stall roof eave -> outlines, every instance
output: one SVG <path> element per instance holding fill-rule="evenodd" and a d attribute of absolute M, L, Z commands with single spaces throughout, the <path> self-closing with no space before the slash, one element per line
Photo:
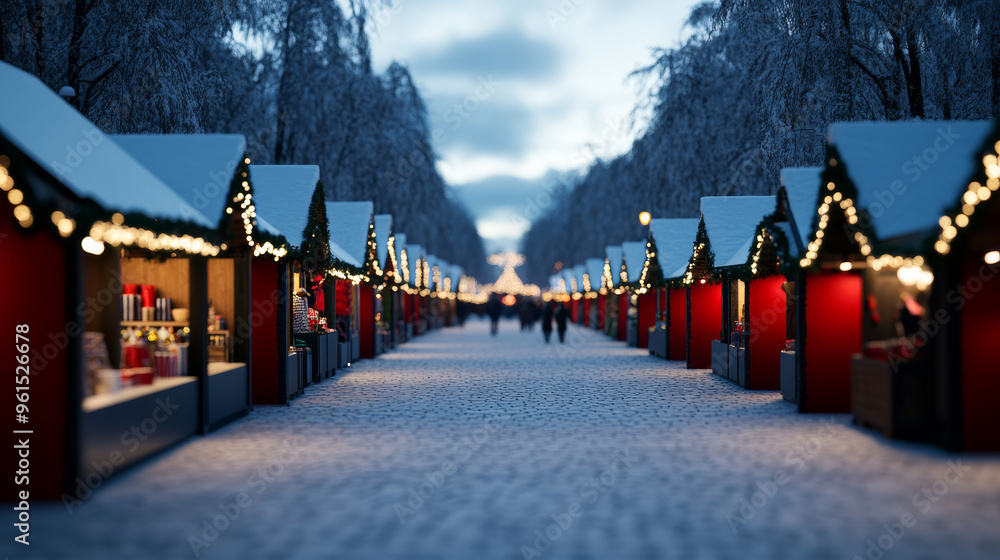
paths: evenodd
<path fill-rule="evenodd" d="M 257 209 L 259 226 L 263 226 L 265 222 L 259 216 L 264 215 L 268 223 L 281 232 L 291 245 L 299 247 L 303 244 L 302 234 L 305 230 L 308 218 L 308 209 L 315 189 L 319 180 L 319 167 L 314 165 L 250 165 L 250 176 L 254 189 L 255 205 Z"/>
<path fill-rule="evenodd" d="M 229 191 L 237 169 L 246 154 L 246 139 L 240 134 L 131 134 L 110 136 L 131 155 L 185 200 L 188 204 L 216 222 L 221 219 L 229 202 Z"/>
<path fill-rule="evenodd" d="M 645 261 L 646 255 L 647 242 L 643 241 L 623 242 L 622 248 L 626 264 L 626 270 L 629 283 L 637 282 L 640 278 Z"/>
<path fill-rule="evenodd" d="M 821 190 L 820 177 L 823 171 L 823 167 L 798 167 L 781 169 L 780 181 L 785 193 L 790 214 L 789 219 L 794 225 L 797 236 L 789 236 L 789 240 L 795 244 L 795 255 L 804 254 L 808 245 L 812 227 L 813 219 L 816 214 Z"/>
<path fill-rule="evenodd" d="M 0 134 L 80 198 L 91 200 L 107 212 L 136 213 L 149 218 L 175 221 L 211 228 L 215 225 L 204 214 L 193 208 L 122 147 L 35 77 L 9 64 L 0 61 Z M 67 149 L 85 146 L 90 153 L 74 158 Z"/>
<path fill-rule="evenodd" d="M 869 211 L 877 239 L 880 243 L 891 239 L 905 239 L 912 235 L 925 235 L 936 228 L 939 220 L 955 202 L 967 186 L 966 182 L 980 163 L 976 158 L 995 126 L 992 121 L 938 121 L 916 120 L 901 122 L 867 122 L 835 123 L 829 128 L 828 141 L 839 154 L 847 173 L 858 192 L 855 207 Z"/>
<path fill-rule="evenodd" d="M 757 227 L 765 217 L 774 213 L 777 199 L 773 196 L 719 196 L 719 197 L 701 197 L 701 209 L 710 245 L 715 257 L 715 266 L 722 267 L 745 264 L 750 254 L 756 234 Z"/>
<path fill-rule="evenodd" d="M 351 257 L 353 262 L 362 263 L 357 266 L 362 266 L 366 259 L 368 239 L 373 212 L 373 203 L 369 201 L 340 201 L 332 202 L 328 201 L 326 205 L 330 232 L 331 245 L 336 244 Z"/>
<path fill-rule="evenodd" d="M 653 219 L 650 223 L 650 232 L 656 245 L 656 260 L 666 280 L 674 277 L 666 274 L 677 269 L 683 270 L 678 276 L 683 275 L 691 256 L 699 222 L 698 218 L 673 218 L 669 219 Z"/>

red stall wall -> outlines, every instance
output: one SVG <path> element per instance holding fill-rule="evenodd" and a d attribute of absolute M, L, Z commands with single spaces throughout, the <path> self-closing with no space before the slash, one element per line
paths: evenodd
<path fill-rule="evenodd" d="M 806 319 L 805 356 L 806 360 L 805 383 L 806 394 L 804 406 L 806 412 L 831 413 L 850 413 L 851 355 L 861 351 L 862 339 L 862 277 L 856 274 L 844 273 L 821 273 L 807 277 L 805 311 Z"/>
<path fill-rule="evenodd" d="M 759 390 L 780 390 L 780 352 L 785 348 L 786 320 L 786 295 L 782 287 L 785 279 L 782 275 L 753 280 L 748 287 L 749 334 L 748 347 L 749 358 L 747 375 L 750 389 Z"/>
<path fill-rule="evenodd" d="M 570 303 L 570 316 L 571 322 L 575 324 L 579 322 L 579 300 L 572 299 Z"/>
<path fill-rule="evenodd" d="M 996 277 L 984 281 L 979 275 L 979 268 L 987 266 L 978 259 L 968 259 L 963 268 L 963 286 L 967 287 L 969 293 L 974 293 L 961 312 L 961 358 L 963 426 L 963 450 L 1000 452 L 1000 431 L 998 427 L 1000 416 L 997 411 L 997 399 L 1000 395 L 1000 383 L 995 346 L 1000 336 L 1000 280 Z M 983 277 L 997 272 L 987 270 Z M 975 288 L 982 286 L 976 294 Z"/>
<path fill-rule="evenodd" d="M 591 299 L 584 298 L 583 301 L 583 326 L 590 326 L 590 321 Z"/>
<path fill-rule="evenodd" d="M 618 296 L 619 311 L 618 309 L 618 339 L 623 341 L 627 340 L 628 311 L 629 309 L 629 296 L 628 292 L 624 292 Z"/>
<path fill-rule="evenodd" d="M 706 369 L 711 367 L 711 341 L 719 339 L 722 323 L 722 284 L 694 284 L 689 289 L 691 304 L 690 344 L 691 351 L 687 361 L 687 367 L 694 369 Z"/>
<path fill-rule="evenodd" d="M 82 326 L 67 315 L 67 284 L 81 281 L 67 275 L 67 255 L 64 243 L 47 231 L 27 235 L 14 223 L 10 211 L 0 217 L 0 262 L 5 266 L 0 278 L 0 293 L 4 294 L 4 301 L 0 308 L 0 328 L 6 341 L 3 353 L 3 367 L 9 378 L 5 399 L 10 416 L 5 437 L 4 464 L 9 467 L 0 501 L 15 501 L 16 493 L 27 489 L 30 499 L 58 499 L 62 494 L 68 464 L 75 460 L 67 456 L 68 442 L 77 436 L 67 430 L 67 412 L 70 406 L 68 395 L 70 378 L 76 380 L 76 372 L 69 374 L 66 356 L 69 344 L 79 343 Z M 15 479 L 19 458 L 16 446 L 19 439 L 30 439 L 28 485 L 16 484 Z M 15 425 L 16 387 L 28 387 L 28 423 Z M 15 351 L 15 342 L 19 345 L 27 344 L 28 364 L 21 365 L 16 358 L 24 354 Z M 32 430 L 33 434 L 12 434 L 13 430 Z M 27 332 L 18 333 L 17 325 L 27 325 Z M 27 338 L 15 341 L 17 333 Z M 35 220 L 47 219 L 36 215 Z"/>
<path fill-rule="evenodd" d="M 371 285 L 363 283 L 359 285 L 359 298 L 360 342 L 360 355 L 362 359 L 370 359 L 374 358 L 375 315 L 374 302 L 375 304 L 374 291 Z"/>
<path fill-rule="evenodd" d="M 655 323 L 656 299 L 656 291 L 651 291 L 638 296 L 638 348 L 648 348 L 649 328 L 653 327 Z"/>
<path fill-rule="evenodd" d="M 605 326 L 606 316 L 606 295 L 600 294 L 597 300 L 598 310 L 597 308 L 598 323 L 597 327 L 602 330 L 603 330 Z"/>
<path fill-rule="evenodd" d="M 685 289 L 670 289 L 667 294 L 670 299 L 670 306 L 668 334 L 669 358 L 671 360 L 686 361 L 687 357 L 686 353 L 687 325 L 687 298 Z"/>
<path fill-rule="evenodd" d="M 279 352 L 280 348 L 277 329 L 279 318 L 277 311 L 278 284 L 279 276 L 278 266 L 284 266 L 265 258 L 253 258 L 251 264 L 251 323 L 253 327 L 252 350 L 253 375 L 252 380 L 252 395 L 254 404 L 277 404 L 282 402 L 279 392 Z"/>

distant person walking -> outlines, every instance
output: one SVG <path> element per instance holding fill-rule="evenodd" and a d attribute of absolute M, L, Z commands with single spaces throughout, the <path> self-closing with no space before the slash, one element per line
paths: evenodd
<path fill-rule="evenodd" d="M 555 317 L 560 344 L 565 342 L 565 335 L 567 328 L 567 322 L 569 314 L 565 306 L 560 303 L 556 312 Z"/>
<path fill-rule="evenodd" d="M 546 343 L 550 342 L 553 327 L 552 323 L 554 315 L 553 307 L 555 304 L 551 302 L 544 304 L 541 316 L 541 329 Z"/>
<path fill-rule="evenodd" d="M 500 317 L 502 313 L 502 304 L 497 294 L 492 294 L 486 305 L 486 311 L 491 321 L 491 334 L 495 336 L 498 332 L 498 326 Z"/>

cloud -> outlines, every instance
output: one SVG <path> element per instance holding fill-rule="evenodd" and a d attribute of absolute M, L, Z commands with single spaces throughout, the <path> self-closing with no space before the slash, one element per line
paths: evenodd
<path fill-rule="evenodd" d="M 410 65 L 416 74 L 423 76 L 433 75 L 474 76 L 493 74 L 502 80 L 536 80 L 551 81 L 557 78 L 563 62 L 555 44 L 530 37 L 518 29 L 506 29 L 475 38 L 458 40 L 444 47 L 427 52 L 418 53 L 410 59 Z"/>
<path fill-rule="evenodd" d="M 510 103 L 497 98 L 478 99 L 474 94 L 464 97 L 448 95 L 430 95 L 427 101 L 432 130 L 438 130 L 444 133 L 436 137 L 442 141 L 435 147 L 444 151 L 456 150 L 463 153 L 486 153 L 516 157 L 523 155 L 529 147 L 529 139 L 534 129 L 536 116 L 530 109 L 521 104 Z"/>

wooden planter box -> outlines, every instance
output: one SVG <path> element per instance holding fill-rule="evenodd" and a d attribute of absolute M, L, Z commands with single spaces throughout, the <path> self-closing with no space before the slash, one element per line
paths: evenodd
<path fill-rule="evenodd" d="M 796 355 L 794 351 L 782 351 L 779 359 L 780 367 L 780 390 L 784 400 L 797 404 Z"/>
<path fill-rule="evenodd" d="M 931 392 L 932 382 L 928 365 L 925 361 L 916 360 L 896 365 L 895 369 L 889 362 L 865 357 L 856 353 L 852 358 L 851 375 L 851 401 L 855 424 L 870 427 L 891 438 L 927 441 L 933 439 L 933 409 Z"/>
<path fill-rule="evenodd" d="M 712 361 L 712 373 L 728 379 L 729 376 L 730 362 L 729 352 L 730 346 L 724 342 L 719 340 L 713 340 L 711 343 Z"/>
<path fill-rule="evenodd" d="M 359 360 L 361 356 L 360 349 L 360 337 L 355 332 L 355 336 L 352 337 L 351 342 L 352 347 L 351 360 L 353 362 Z"/>

